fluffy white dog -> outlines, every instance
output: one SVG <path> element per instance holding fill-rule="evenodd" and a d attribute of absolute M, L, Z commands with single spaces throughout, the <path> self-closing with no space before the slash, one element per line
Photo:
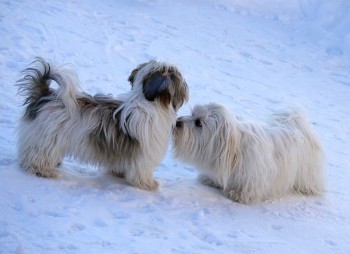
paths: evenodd
<path fill-rule="evenodd" d="M 173 127 L 176 121 L 176 112 L 188 98 L 188 87 L 180 72 L 175 66 L 160 62 L 152 61 L 140 65 L 132 71 L 129 80 L 132 87 L 131 91 L 114 99 L 113 97 L 99 94 L 91 96 L 77 89 L 78 83 L 76 76 L 68 69 L 50 66 L 44 59 L 38 58 L 24 71 L 23 76 L 17 83 L 19 87 L 19 93 L 25 95 L 25 112 L 18 129 L 18 153 L 20 164 L 24 169 L 42 177 L 57 177 L 57 167 L 66 155 L 81 161 L 102 167 L 106 170 L 126 179 L 132 185 L 147 190 L 154 190 L 158 188 L 158 183 L 153 178 L 153 169 L 159 165 L 167 149 Z M 49 84 L 54 81 L 59 85 L 56 90 Z"/>
<path fill-rule="evenodd" d="M 221 105 L 213 104 L 195 106 L 191 116 L 178 117 L 174 133 L 174 149 L 175 157 L 198 168 L 201 173 L 199 177 L 203 183 L 222 189 L 226 196 L 234 201 L 249 204 L 280 197 L 289 193 L 295 192 L 307 195 L 318 195 L 324 191 L 323 167 L 323 152 L 319 141 L 302 112 L 295 110 L 277 113 L 268 121 L 261 123 L 245 121 L 237 118 Z"/>

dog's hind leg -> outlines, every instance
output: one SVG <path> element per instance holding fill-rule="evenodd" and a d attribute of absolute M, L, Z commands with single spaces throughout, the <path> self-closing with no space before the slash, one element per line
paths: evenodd
<path fill-rule="evenodd" d="M 41 149 L 39 150 L 34 147 L 30 147 L 23 150 L 20 149 L 19 154 L 20 165 L 24 170 L 29 172 L 37 176 L 49 178 L 54 178 L 58 177 L 58 173 L 56 168 L 58 163 L 64 158 L 58 158 L 52 154 L 45 152 Z"/>
<path fill-rule="evenodd" d="M 56 168 L 58 164 L 63 160 L 62 156 L 57 156 L 56 157 L 54 153 L 40 152 L 41 151 L 34 152 L 37 149 L 33 148 L 32 147 L 32 152 L 25 152 L 21 154 L 24 156 L 19 156 L 20 162 L 21 167 L 26 171 L 27 171 L 37 176 L 48 178 L 57 178 L 58 176 L 58 172 Z"/>
<path fill-rule="evenodd" d="M 324 169 L 324 156 L 320 142 L 315 134 L 304 122 L 304 126 L 301 122 L 300 125 L 300 129 L 303 133 L 305 137 L 304 141 L 302 145 L 299 150 L 298 159 L 299 164 L 295 182 L 293 186 L 294 190 L 305 195 L 318 195 L 322 194 L 325 190 Z"/>
<path fill-rule="evenodd" d="M 300 193 L 304 195 L 319 195 L 323 193 L 325 189 L 322 169 L 310 165 L 309 168 L 303 169 L 304 170 L 299 170 L 296 181 L 293 187 L 295 191 Z"/>
<path fill-rule="evenodd" d="M 20 131 L 20 138 L 18 144 L 18 153 L 19 163 L 22 168 L 26 171 L 38 176 L 49 178 L 54 178 L 58 176 L 57 167 L 64 158 L 63 153 L 59 146 L 52 140 L 47 138 L 49 136 L 44 135 L 39 138 L 34 139 L 33 137 L 38 137 L 37 133 L 33 132 L 24 133 Z"/>

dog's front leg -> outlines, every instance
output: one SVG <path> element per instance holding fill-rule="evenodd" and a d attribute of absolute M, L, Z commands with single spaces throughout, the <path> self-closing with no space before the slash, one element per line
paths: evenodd
<path fill-rule="evenodd" d="M 199 175 L 198 179 L 202 184 L 212 187 L 219 189 L 221 189 L 223 188 L 219 186 L 221 185 L 219 184 L 209 177 L 209 176 L 202 174 L 200 175 Z"/>
<path fill-rule="evenodd" d="M 153 172 L 152 174 L 153 169 L 147 170 L 137 169 L 133 169 L 126 172 L 125 173 L 125 178 L 127 182 L 134 186 L 144 190 L 150 191 L 154 191 L 158 189 L 159 185 L 159 184 L 153 177 Z"/>

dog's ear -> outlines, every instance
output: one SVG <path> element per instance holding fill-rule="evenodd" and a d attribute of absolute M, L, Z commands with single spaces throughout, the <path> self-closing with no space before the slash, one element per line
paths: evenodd
<path fill-rule="evenodd" d="M 235 116 L 231 115 L 227 109 L 221 105 L 216 103 L 211 103 L 207 105 L 210 109 L 211 119 L 213 119 L 215 123 L 215 127 L 210 131 L 213 133 L 217 133 L 213 137 L 214 146 L 216 151 L 221 154 L 230 155 L 226 158 L 223 158 L 223 160 L 229 160 L 235 157 L 238 148 L 238 144 L 240 137 L 240 133 L 237 127 L 236 123 Z"/>
<path fill-rule="evenodd" d="M 185 80 L 181 78 L 180 79 L 178 84 L 174 84 L 177 86 L 177 90 L 176 88 L 175 91 L 172 101 L 172 105 L 175 111 L 177 111 L 184 103 L 188 101 L 189 97 L 189 91 L 188 86 Z"/>
<path fill-rule="evenodd" d="M 144 79 L 143 88 L 143 92 L 146 99 L 150 101 L 153 101 L 157 98 L 159 98 L 162 104 L 165 106 L 169 105 L 172 97 L 174 94 L 172 87 L 173 82 L 172 81 L 169 75 L 164 75 L 158 72 L 156 72 L 151 75 L 147 77 Z"/>
<path fill-rule="evenodd" d="M 149 63 L 144 63 L 139 65 L 133 70 L 132 71 L 130 75 L 129 75 L 128 80 L 130 83 L 132 87 L 134 84 L 135 78 L 138 72 Z"/>
<path fill-rule="evenodd" d="M 231 122 L 226 119 L 220 119 L 217 125 L 217 131 L 216 135 L 213 135 L 214 139 L 213 144 L 214 150 L 217 154 L 212 156 L 215 158 L 215 162 L 222 166 L 223 182 L 223 186 L 227 186 L 227 182 L 230 177 L 231 170 L 237 162 L 237 157 L 239 153 L 238 135 L 238 131 L 235 126 Z"/>

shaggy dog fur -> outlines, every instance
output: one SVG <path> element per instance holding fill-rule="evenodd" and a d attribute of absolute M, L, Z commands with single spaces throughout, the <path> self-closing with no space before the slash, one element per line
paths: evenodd
<path fill-rule="evenodd" d="M 174 65 L 153 61 L 142 64 L 133 70 L 129 78 L 132 87 L 131 91 L 116 98 L 99 94 L 92 96 L 78 90 L 78 83 L 75 73 L 63 67 L 53 67 L 42 58 L 38 58 L 23 73 L 23 77 L 17 82 L 19 93 L 25 96 L 25 111 L 18 128 L 18 153 L 20 165 L 26 170 L 43 177 L 57 177 L 57 167 L 66 155 L 81 161 L 102 167 L 107 171 L 111 172 L 120 177 L 124 177 L 128 183 L 136 187 L 147 190 L 156 190 L 159 184 L 153 178 L 153 169 L 159 165 L 167 149 L 172 129 L 176 121 L 176 112 L 188 99 L 188 87 L 181 73 Z M 52 80 L 58 84 L 58 88 L 54 90 L 51 84 Z"/>
<path fill-rule="evenodd" d="M 227 197 L 235 201 L 249 204 L 279 197 L 294 192 L 310 195 L 318 195 L 324 191 L 323 168 L 323 154 L 320 142 L 312 130 L 305 116 L 301 111 L 291 110 L 274 114 L 267 122 L 260 123 L 241 120 L 232 115 L 227 109 L 220 105 L 212 103 L 207 105 L 198 105 L 193 108 L 192 115 L 178 118 L 176 128 L 173 133 L 174 139 L 175 157 L 198 168 L 201 173 L 199 177 L 202 182 L 222 189 Z"/>

